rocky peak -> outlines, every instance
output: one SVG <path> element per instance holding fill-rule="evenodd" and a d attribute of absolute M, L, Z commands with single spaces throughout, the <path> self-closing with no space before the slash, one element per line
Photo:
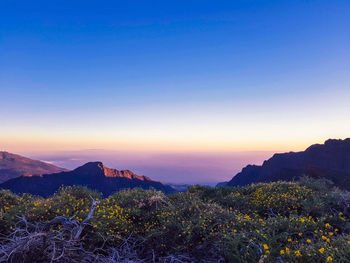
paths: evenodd
<path fill-rule="evenodd" d="M 106 167 L 102 162 L 89 162 L 74 170 L 74 172 L 84 176 L 102 176 L 112 178 L 121 178 L 134 179 L 138 179 L 144 181 L 152 181 L 151 179 L 145 176 L 141 176 L 137 175 L 131 171 L 129 170 L 118 170 Z"/>
<path fill-rule="evenodd" d="M 74 171 L 76 174 L 85 175 L 89 175 L 93 176 L 100 175 L 100 176 L 104 175 L 104 166 L 102 162 L 89 162 L 75 169 Z"/>

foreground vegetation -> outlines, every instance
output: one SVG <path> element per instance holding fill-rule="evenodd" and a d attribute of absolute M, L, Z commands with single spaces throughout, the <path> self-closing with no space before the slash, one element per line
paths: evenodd
<path fill-rule="evenodd" d="M 26 258 L 22 252 L 20 262 L 75 262 L 74 253 L 90 253 L 84 262 L 128 262 L 132 258 L 133 262 L 350 262 L 350 194 L 332 187 L 330 182 L 304 178 L 298 182 L 283 182 L 258 184 L 239 188 L 213 188 L 198 186 L 190 187 L 186 193 L 179 193 L 166 196 L 161 192 L 136 189 L 120 191 L 106 198 L 83 187 L 69 187 L 63 188 L 53 196 L 46 199 L 29 195 L 18 196 L 8 191 L 0 191 L 0 258 L 12 258 L 7 251 L 20 243 L 28 248 L 28 242 L 23 244 L 24 236 L 34 238 L 45 235 L 45 240 L 58 237 L 56 233 L 61 233 L 60 240 L 51 244 L 58 246 L 64 240 L 74 240 L 66 233 L 80 227 L 82 231 L 74 242 L 72 250 L 65 242 L 61 247 L 61 258 L 52 256 L 55 249 L 45 247 L 40 251 L 35 251 L 35 258 Z M 89 219 L 88 213 L 93 211 L 93 216 Z M 55 224 L 47 224 L 56 218 Z M 11 238 L 17 238 L 15 243 L 11 242 Z M 92 207 L 93 199 L 98 202 Z M 20 238 L 16 236 L 21 231 Z"/>

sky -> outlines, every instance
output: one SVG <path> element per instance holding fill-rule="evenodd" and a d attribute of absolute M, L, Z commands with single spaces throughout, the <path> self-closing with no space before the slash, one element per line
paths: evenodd
<path fill-rule="evenodd" d="M 272 0 L 198 1 L 19 1 L 3 0 L 0 5 L 0 149 L 49 159 L 54 153 L 59 160 L 64 152 L 67 159 L 78 151 L 95 150 L 106 153 L 127 152 L 137 157 L 146 153 L 153 157 L 152 164 L 162 167 L 169 162 L 159 159 L 159 155 L 180 156 L 182 161 L 194 158 L 192 166 L 196 167 L 200 153 L 216 157 L 225 154 L 236 161 L 237 153 L 250 153 L 249 158 L 244 154 L 239 163 L 260 162 L 270 153 L 276 151 L 299 151 L 314 143 L 320 143 L 329 138 L 350 138 L 350 1 L 327 1 L 277 1 Z M 228 161 L 224 169 L 236 171 L 238 163 Z M 138 169 L 137 162 L 125 164 Z"/>

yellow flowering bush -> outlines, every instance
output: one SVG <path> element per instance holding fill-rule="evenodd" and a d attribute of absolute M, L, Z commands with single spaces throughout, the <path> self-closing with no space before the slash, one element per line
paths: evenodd
<path fill-rule="evenodd" d="M 344 198 L 349 193 L 327 186 L 326 182 L 304 179 L 297 183 L 289 182 L 264 183 L 238 188 L 214 188 L 198 186 L 190 187 L 187 192 L 165 196 L 162 192 L 137 189 L 124 190 L 105 197 L 84 187 L 65 187 L 48 199 L 25 194 L 21 196 L 15 195 L 8 191 L 0 191 L 0 233 L 7 236 L 14 228 L 19 216 L 23 216 L 30 222 L 46 222 L 58 216 L 63 216 L 81 221 L 88 215 L 93 199 L 100 201 L 97 205 L 90 223 L 83 231 L 82 242 L 91 247 L 99 247 L 103 244 L 108 247 L 119 247 L 124 239 L 132 238 L 139 241 L 137 252 L 141 258 L 152 257 L 164 258 L 170 255 L 186 255 L 188 262 L 255 262 L 350 262 L 350 244 L 349 213 L 348 208 L 350 201 Z"/>

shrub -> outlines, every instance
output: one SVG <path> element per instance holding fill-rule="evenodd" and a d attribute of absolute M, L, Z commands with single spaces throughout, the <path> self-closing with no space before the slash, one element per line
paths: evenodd
<path fill-rule="evenodd" d="M 123 190 L 103 199 L 100 194 L 83 187 L 64 187 L 53 196 L 46 199 L 29 195 L 17 196 L 8 191 L 0 191 L 0 230 L 2 234 L 9 234 L 19 220 L 17 216 L 23 215 L 29 222 L 47 222 L 58 216 L 63 216 L 81 222 L 88 216 L 93 198 L 100 201 L 89 224 L 85 225 L 80 241 L 90 252 L 103 245 L 108 249 L 120 248 L 128 240 L 132 240 L 138 258 L 146 260 L 155 260 L 161 262 L 170 262 L 176 258 L 184 262 L 350 262 L 350 233 L 349 220 L 350 193 L 332 187 L 328 181 L 304 178 L 297 182 L 286 182 L 264 183 L 241 187 L 214 188 L 198 186 L 190 187 L 187 192 L 165 196 L 162 192 L 138 189 Z"/>

